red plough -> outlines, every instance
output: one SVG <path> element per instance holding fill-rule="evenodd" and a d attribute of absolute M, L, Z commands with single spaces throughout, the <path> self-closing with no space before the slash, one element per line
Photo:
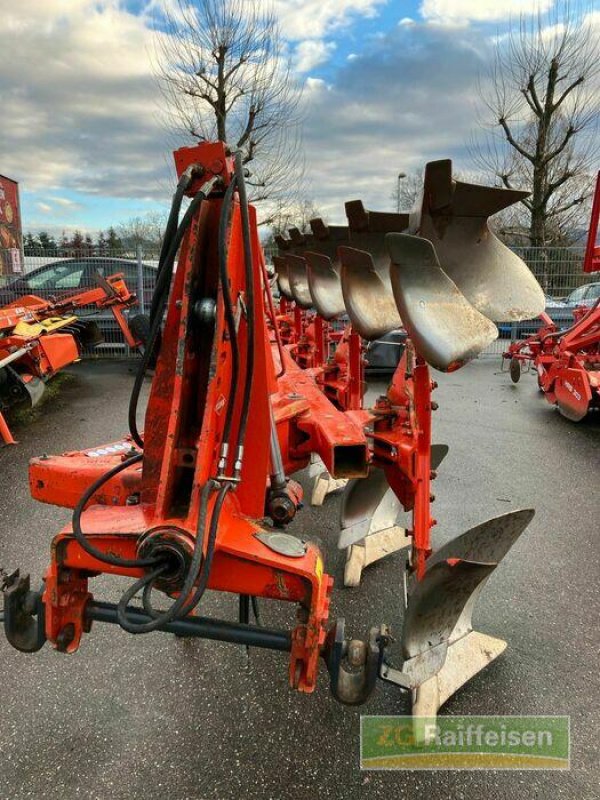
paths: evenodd
<path fill-rule="evenodd" d="M 32 494 L 41 501 L 73 508 L 72 522 L 53 539 L 50 562 L 40 591 L 16 571 L 4 583 L 4 625 L 7 638 L 18 649 L 32 653 L 49 641 L 59 652 L 74 653 L 95 623 L 115 623 L 132 634 L 160 631 L 275 650 L 287 654 L 289 685 L 302 692 L 314 691 L 321 660 L 326 666 L 333 695 L 344 704 L 363 703 L 382 679 L 411 695 L 414 714 L 434 716 L 448 697 L 504 650 L 505 642 L 472 630 L 471 611 L 481 587 L 533 517 L 533 510 L 519 510 L 487 521 L 432 552 L 432 483 L 447 447 L 431 444 L 432 382 L 429 365 L 443 371 L 457 370 L 498 334 L 485 312 L 514 319 L 515 299 L 508 290 L 494 305 L 474 284 L 472 265 L 477 260 L 480 286 L 500 280 L 522 298 L 524 281 L 531 297 L 521 312 L 528 318 L 542 312 L 543 296 L 522 262 L 513 258 L 487 228 L 487 215 L 516 200 L 512 193 L 453 181 L 450 161 L 428 165 L 425 198 L 408 234 L 400 231 L 409 219 L 379 217 L 350 203 L 348 228 L 328 230 L 317 220 L 309 237 L 290 236 L 292 275 L 286 255 L 277 267 L 281 291 L 290 295 L 276 313 L 270 295 L 254 210 L 247 202 L 242 158 L 218 142 L 175 152 L 179 180 L 161 254 L 147 346 L 133 388 L 127 437 L 112 445 L 32 460 L 30 471 Z M 339 547 L 347 550 L 347 583 L 357 584 L 363 567 L 387 553 L 405 548 L 404 570 L 398 572 L 398 587 L 408 603 L 397 649 L 387 624 L 374 625 L 363 640 L 347 637 L 343 618 L 329 620 L 331 585 L 319 547 L 284 530 L 301 507 L 301 488 L 290 476 L 307 466 L 316 454 L 334 480 L 349 480 L 343 502 Z M 389 389 L 371 408 L 364 408 L 359 335 L 369 340 L 398 327 L 401 318 L 410 338 Z M 202 598 L 207 588 L 239 595 L 238 620 L 207 618 Z M 293 603 L 297 617 L 288 629 L 260 626 L 256 611 L 259 600 Z M 92 580 L 102 572 L 123 576 L 127 587 L 116 605 L 93 597 Z M 146 368 L 157 355 L 143 433 L 138 430 L 136 410 Z M 330 359 L 331 334 L 323 345 L 318 334 L 345 312 L 351 325 Z M 179 220 L 184 194 L 192 200 Z"/>

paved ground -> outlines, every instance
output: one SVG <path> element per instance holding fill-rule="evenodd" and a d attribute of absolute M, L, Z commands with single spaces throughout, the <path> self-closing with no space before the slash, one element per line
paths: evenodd
<path fill-rule="evenodd" d="M 451 445 L 436 485 L 437 544 L 492 515 L 528 505 L 538 509 L 533 523 L 489 583 L 476 614 L 480 629 L 509 639 L 508 652 L 446 704 L 446 714 L 477 713 L 571 714 L 572 724 L 572 768 L 569 773 L 435 772 L 405 773 L 361 773 L 358 767 L 359 710 L 340 707 L 329 695 L 325 673 L 314 696 L 300 696 L 287 689 L 284 656 L 254 651 L 248 665 L 241 651 L 229 645 L 182 641 L 162 634 L 134 638 L 112 626 L 97 625 L 76 656 L 62 656 L 48 647 L 35 656 L 20 655 L 0 639 L 0 800 L 56 798 L 223 800 L 230 798 L 278 798 L 414 797 L 417 791 L 434 798 L 597 798 L 599 779 L 598 621 L 600 617 L 598 515 L 599 422 L 569 424 L 539 397 L 533 377 L 525 376 L 517 388 L 496 371 L 497 361 L 484 360 L 440 381 L 434 439 Z M 31 455 L 73 449 L 117 438 L 124 430 L 130 377 L 126 364 L 100 364 L 75 367 L 57 402 L 27 428 L 18 430 L 19 447 L 0 451 L 1 496 L 0 563 L 7 568 L 19 565 L 39 579 L 47 562 L 50 538 L 68 518 L 68 512 L 33 503 L 28 496 L 26 465 Z M 370 568 L 359 591 L 336 590 L 331 614 L 346 616 L 348 628 L 361 636 L 373 622 L 398 620 L 401 613 L 399 563 L 395 558 Z M 297 529 L 319 538 L 327 549 L 329 571 L 340 579 L 344 560 L 334 546 L 339 499 L 329 498 L 324 513 L 303 512 Z M 381 687 L 364 712 L 405 712 L 406 701 L 391 687 Z M 209 597 L 209 611 L 223 616 L 236 614 L 233 597 Z M 119 582 L 100 580 L 95 595 L 116 598 Z M 268 624 L 284 624 L 289 614 L 270 608 L 263 611 Z"/>

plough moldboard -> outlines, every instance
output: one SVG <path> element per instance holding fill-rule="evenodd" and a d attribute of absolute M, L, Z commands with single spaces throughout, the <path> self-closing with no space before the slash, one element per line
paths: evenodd
<path fill-rule="evenodd" d="M 177 150 L 175 157 L 179 180 L 166 233 L 151 312 L 150 334 L 132 392 L 129 434 L 119 443 L 31 461 L 31 494 L 40 501 L 73 508 L 72 523 L 53 539 L 50 564 L 39 593 L 17 572 L 5 580 L 5 634 L 22 651 L 36 651 L 48 639 L 58 651 L 73 653 L 94 622 L 113 622 L 132 633 L 163 631 L 289 652 L 289 684 L 303 693 L 314 690 L 321 659 L 327 667 L 333 695 L 346 704 L 366 701 L 378 679 L 392 682 L 412 695 L 415 713 L 433 715 L 452 693 L 502 651 L 505 643 L 471 630 L 472 607 L 486 580 L 528 524 L 534 512 L 519 510 L 485 522 L 431 553 L 431 486 L 448 447 L 431 441 L 431 414 L 436 408 L 429 366 L 444 371 L 458 370 L 497 334 L 493 319 L 531 318 L 543 310 L 544 296 L 523 263 L 498 241 L 486 224 L 488 215 L 519 199 L 514 193 L 454 181 L 448 160 L 427 165 L 423 204 L 411 215 L 370 212 L 358 200 L 346 203 L 348 226 L 330 226 L 313 219 L 310 234 L 294 230 L 279 239 L 280 251 L 274 262 L 280 293 L 279 307 L 273 303 L 253 207 L 247 203 L 242 160 L 221 142 Z M 311 464 L 320 482 L 319 499 L 345 482 L 339 546 L 347 552 L 346 584 L 357 585 L 364 567 L 392 552 L 406 550 L 406 571 L 396 579 L 407 600 L 403 631 L 395 649 L 388 625 L 375 625 L 364 640 L 347 638 L 343 619 L 328 620 L 332 582 L 317 546 L 285 532 L 301 505 L 302 490 L 289 476 Z M 402 325 L 409 336 L 387 393 L 365 408 L 364 344 Z M 297 604 L 298 622 L 292 630 L 272 630 L 250 622 L 250 609 L 259 597 Z M 201 614 L 206 589 L 236 593 L 240 598 L 238 621 L 210 619 Z M 96 600 L 90 592 L 93 577 L 103 572 L 125 576 L 128 585 L 118 605 Z M 147 366 L 154 354 L 157 358 L 142 434 L 136 426 L 137 403 Z M 169 596 L 169 602 L 156 606 L 156 593 Z M 183 196 L 192 200 L 180 220 Z"/>

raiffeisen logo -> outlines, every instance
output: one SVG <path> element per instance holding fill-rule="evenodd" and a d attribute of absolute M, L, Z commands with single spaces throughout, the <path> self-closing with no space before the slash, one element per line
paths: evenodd
<path fill-rule="evenodd" d="M 435 717 L 431 718 L 402 716 L 390 717 L 361 717 L 361 769 L 570 769 L 569 718 L 565 716 L 532 717 L 526 716 Z"/>

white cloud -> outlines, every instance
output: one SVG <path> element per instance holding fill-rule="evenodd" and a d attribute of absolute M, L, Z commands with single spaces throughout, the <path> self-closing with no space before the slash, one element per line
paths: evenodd
<path fill-rule="evenodd" d="M 295 49 L 294 58 L 294 67 L 300 73 L 305 73 L 310 71 L 328 59 L 337 46 L 334 42 L 325 42 L 321 40 L 307 40 L 299 43 Z"/>
<path fill-rule="evenodd" d="M 420 10 L 424 19 L 432 22 L 455 25 L 467 23 L 471 21 L 496 21 L 523 14 L 535 14 L 538 10 L 544 12 L 553 7 L 555 0 L 423 0 Z"/>
<path fill-rule="evenodd" d="M 165 172 L 166 135 L 157 116 L 157 94 L 150 61 L 153 34 L 143 18 L 127 12 L 118 0 L 21 0 L 5 5 L 0 33 L 1 70 L 0 75 L 0 93 L 4 123 L 0 128 L 0 148 L 4 170 L 21 181 L 24 189 L 30 191 L 67 186 L 84 192 L 126 196 L 160 195 L 159 184 Z"/>
<path fill-rule="evenodd" d="M 77 202 L 63 197 L 53 196 L 49 198 L 53 204 L 60 206 L 60 207 L 70 211 L 73 210 L 80 210 L 83 206 Z"/>
<path fill-rule="evenodd" d="M 320 78 L 315 78 L 309 77 L 306 81 L 306 85 L 307 95 L 310 96 L 314 92 L 319 91 L 321 87 L 323 87 L 326 85 L 324 80 Z"/>
<path fill-rule="evenodd" d="M 488 58 L 487 44 L 476 28 L 466 28 L 458 34 L 453 28 L 420 24 L 406 27 L 396 26 L 384 40 L 372 41 L 356 60 L 348 61 L 338 70 L 332 83 L 313 82 L 307 94 L 309 104 L 303 138 L 306 150 L 308 194 L 331 222 L 344 222 L 344 201 L 361 198 L 369 208 L 391 211 L 391 194 L 398 171 L 409 173 L 420 171 L 426 161 L 450 157 L 463 169 L 468 163 L 467 144 L 477 125 L 474 105 L 477 94 L 477 74 Z"/>
<path fill-rule="evenodd" d="M 279 16 L 282 32 L 285 38 L 292 42 L 298 42 L 295 48 L 293 61 L 295 69 L 300 73 L 306 73 L 328 60 L 337 45 L 331 41 L 325 41 L 325 37 L 331 37 L 350 24 L 358 17 L 373 18 L 378 12 L 378 8 L 386 4 L 389 0 L 274 0 L 274 7 Z"/>
<path fill-rule="evenodd" d="M 131 198 L 165 199 L 170 161 L 170 143 L 157 111 L 158 95 L 150 64 L 153 42 L 149 15 L 128 14 L 121 0 L 6 0 L 0 31 L 0 93 L 4 123 L 0 128 L 2 171 L 15 176 L 38 203 L 34 214 L 47 223 L 73 220 L 77 204 L 62 195 L 66 188 L 82 193 Z M 477 72 L 485 60 L 485 41 L 476 27 L 455 31 L 447 21 L 486 20 L 532 8 L 532 0 L 422 0 L 422 14 L 443 25 L 426 24 L 405 18 L 388 34 L 360 41 L 360 49 L 349 56 L 339 70 L 326 81 L 308 76 L 305 95 L 310 106 L 303 131 L 309 174 L 316 176 L 312 195 L 333 221 L 343 219 L 343 200 L 361 197 L 373 208 L 388 208 L 394 177 L 399 170 L 410 172 L 421 167 L 425 160 L 450 155 L 461 156 L 474 123 L 473 103 Z M 308 72 L 331 55 L 335 33 L 357 18 L 375 15 L 386 0 L 276 0 L 298 69 Z"/>
<path fill-rule="evenodd" d="M 378 7 L 385 4 L 388 0 L 274 0 L 274 6 L 280 18 L 285 37 L 292 40 L 302 40 L 312 38 L 318 39 L 331 34 L 336 30 L 350 24 L 352 20 L 359 16 L 372 17 L 376 15 Z"/>

